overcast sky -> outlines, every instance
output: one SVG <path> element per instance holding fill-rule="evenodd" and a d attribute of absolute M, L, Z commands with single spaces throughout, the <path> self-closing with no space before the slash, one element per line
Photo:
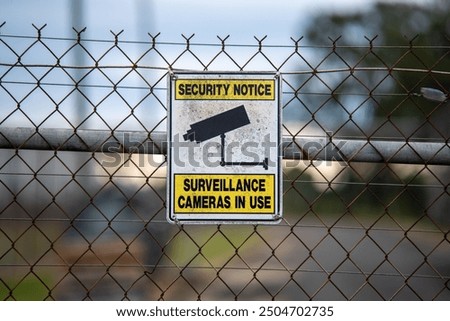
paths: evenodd
<path fill-rule="evenodd" d="M 254 35 L 261 37 L 265 35 L 274 42 L 284 39 L 289 42 L 289 36 L 295 36 L 301 33 L 301 25 L 312 15 L 325 11 L 361 10 L 371 5 L 374 0 L 326 0 L 304 1 L 280 0 L 275 1 L 263 0 L 222 0 L 210 1 L 192 0 L 188 1 L 182 0 L 118 0 L 74 1 L 82 4 L 83 16 L 78 15 L 71 0 L 52 1 L 48 0 L 1 0 L 0 22 L 7 21 L 0 32 L 10 34 L 34 34 L 32 23 L 39 27 L 46 23 L 45 34 L 50 36 L 67 36 L 73 34 L 72 27 L 88 26 L 85 37 L 94 38 L 110 37 L 109 29 L 118 32 L 124 28 L 124 37 L 130 40 L 148 40 L 147 32 L 154 33 L 161 32 L 161 37 L 165 40 L 174 40 L 181 39 L 181 33 L 188 35 L 195 33 L 197 41 L 216 41 L 216 35 L 223 36 L 230 34 L 236 42 L 252 40 Z"/>
<path fill-rule="evenodd" d="M 239 43 L 253 41 L 253 36 L 261 37 L 268 35 L 267 42 L 276 44 L 289 43 L 291 36 L 296 37 L 302 34 L 302 26 L 314 15 L 324 12 L 345 12 L 368 9 L 376 0 L 297 0 L 216 0 L 212 1 L 198 0 L 97 0 L 93 1 L 83 0 L 1 0 L 0 23 L 6 21 L 0 32 L 7 34 L 34 34 L 33 23 L 38 27 L 47 24 L 44 35 L 53 36 L 73 36 L 72 25 L 77 28 L 88 27 L 83 37 L 99 39 L 112 36 L 109 31 L 119 32 L 124 29 L 123 37 L 128 40 L 148 40 L 147 32 L 154 34 L 161 32 L 161 39 L 168 41 L 182 40 L 181 33 L 189 36 L 194 33 L 196 41 L 217 41 L 216 35 L 223 36 L 231 35 L 230 41 Z M 394 0 L 412 3 L 429 3 L 433 0 Z M 74 4 L 81 5 L 83 15 L 78 14 Z"/>

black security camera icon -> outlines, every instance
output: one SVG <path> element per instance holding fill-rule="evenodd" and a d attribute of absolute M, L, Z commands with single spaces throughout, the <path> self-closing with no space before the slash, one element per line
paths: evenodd
<path fill-rule="evenodd" d="M 250 124 L 250 121 L 246 111 L 244 105 L 241 105 L 232 109 L 192 124 L 190 125 L 190 129 L 183 135 L 184 141 L 194 141 L 198 143 L 220 136 L 221 140 L 221 159 L 220 166 L 255 166 L 262 165 L 267 171 L 268 167 L 268 160 L 267 156 L 262 162 L 230 162 L 225 160 L 225 133 L 235 130 L 246 125 Z"/>
<path fill-rule="evenodd" d="M 244 105 L 242 105 L 237 107 L 190 125 L 191 129 L 189 129 L 183 137 L 185 141 L 190 140 L 199 143 L 244 126 L 250 124 L 250 121 L 246 112 Z"/>

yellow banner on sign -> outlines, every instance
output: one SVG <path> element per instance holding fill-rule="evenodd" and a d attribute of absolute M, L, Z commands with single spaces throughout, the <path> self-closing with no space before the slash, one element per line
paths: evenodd
<path fill-rule="evenodd" d="M 175 82 L 175 99 L 178 100 L 275 100 L 275 79 L 177 79 Z"/>
<path fill-rule="evenodd" d="M 206 175 L 202 174 L 174 174 L 174 213 L 234 213 L 257 214 L 275 214 L 275 175 L 271 174 L 210 174 Z"/>

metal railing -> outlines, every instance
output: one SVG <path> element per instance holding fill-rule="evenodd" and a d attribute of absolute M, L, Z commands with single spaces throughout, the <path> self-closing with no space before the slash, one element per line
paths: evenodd
<path fill-rule="evenodd" d="M 304 45 L 301 38 L 283 46 L 267 44 L 266 38 L 256 39 L 254 44 L 232 44 L 227 36 L 216 43 L 196 43 L 193 36 L 183 36 L 182 42 L 164 42 L 159 35 L 149 35 L 149 42 L 127 41 L 117 32 L 108 40 L 83 39 L 83 31 L 75 31 L 73 39 L 46 37 L 44 28 L 36 28 L 35 36 L 0 35 L 0 260 L 0 300 L 80 300 L 91 299 L 136 300 L 215 299 L 238 300 L 358 300 L 450 300 L 450 190 L 450 146 L 448 89 L 450 85 L 448 65 L 449 46 L 378 46 L 368 39 L 366 46 L 340 47 L 337 40 L 320 46 Z M 171 225 L 165 220 L 166 91 L 168 70 L 277 71 L 282 74 L 284 215 L 282 223 L 275 226 L 253 225 Z"/>

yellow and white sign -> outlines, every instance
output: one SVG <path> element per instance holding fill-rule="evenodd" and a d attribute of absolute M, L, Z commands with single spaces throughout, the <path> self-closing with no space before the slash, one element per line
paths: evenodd
<path fill-rule="evenodd" d="M 168 221 L 175 223 L 251 223 L 276 223 L 281 220 L 282 204 L 280 150 L 281 145 L 280 78 L 276 73 L 219 73 L 199 72 L 197 73 L 175 73 L 170 75 L 169 84 L 167 212 Z"/>
<path fill-rule="evenodd" d="M 275 80 L 260 80 L 250 79 L 246 80 L 230 79 L 179 79 L 175 81 L 175 99 L 180 100 L 275 100 Z"/>
<path fill-rule="evenodd" d="M 201 213 L 239 213 L 256 214 L 260 213 L 275 214 L 275 182 L 273 174 L 260 175 L 256 174 L 239 175 L 235 174 L 231 175 L 223 174 L 214 175 L 192 174 L 175 174 L 174 189 L 174 196 L 175 200 L 174 209 L 174 213 L 190 213 L 194 211 Z"/>

